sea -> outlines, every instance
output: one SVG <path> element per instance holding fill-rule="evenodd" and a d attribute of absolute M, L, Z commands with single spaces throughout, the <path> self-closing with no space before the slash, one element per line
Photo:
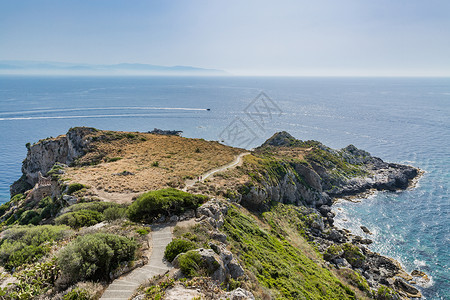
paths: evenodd
<path fill-rule="evenodd" d="M 26 155 L 25 144 L 66 133 L 70 127 L 87 126 L 108 130 L 148 132 L 156 128 L 183 131 L 183 136 L 217 141 L 234 146 L 250 149 L 259 145 L 276 132 L 285 130 L 300 140 L 317 140 L 333 148 L 341 148 L 351 144 L 387 161 L 412 165 L 425 172 L 414 188 L 399 192 L 378 192 L 365 199 L 356 199 L 356 203 L 340 200 L 334 206 L 337 226 L 349 229 L 374 241 L 370 249 L 398 260 L 407 271 L 422 270 L 431 278 L 431 283 L 420 287 L 425 299 L 450 299 L 450 201 L 449 197 L 450 171 L 450 78 L 368 78 L 282 77 L 64 77 L 0 76 L 0 202 L 9 201 L 9 186 L 21 176 L 21 164 Z M 365 225 L 373 234 L 365 235 L 360 228 Z"/>

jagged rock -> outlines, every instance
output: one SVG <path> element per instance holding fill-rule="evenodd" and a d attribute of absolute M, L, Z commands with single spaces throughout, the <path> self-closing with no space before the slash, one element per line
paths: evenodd
<path fill-rule="evenodd" d="M 360 226 L 360 227 L 364 233 L 368 234 L 372 234 L 372 232 L 365 226 Z"/>
<path fill-rule="evenodd" d="M 224 245 L 218 245 L 213 243 L 209 243 L 212 249 L 206 249 L 202 248 L 191 250 L 196 252 L 200 254 L 202 260 L 205 264 L 206 269 L 208 270 L 212 279 L 222 283 L 226 278 L 229 275 L 231 278 L 236 279 L 244 275 L 245 273 L 243 268 L 233 256 L 231 252 L 226 249 Z M 179 258 L 184 254 L 180 254 L 173 260 L 172 265 L 177 268 L 179 267 Z"/>
<path fill-rule="evenodd" d="M 205 216 L 207 221 L 214 227 L 216 228 L 220 228 L 223 226 L 224 222 L 224 217 L 226 214 L 228 210 L 228 206 L 220 201 L 216 199 L 213 199 L 207 202 L 197 209 L 197 212 L 200 217 Z"/>
<path fill-rule="evenodd" d="M 337 258 L 333 260 L 333 263 L 339 267 L 340 268 L 347 268 L 351 269 L 352 267 L 345 258 Z"/>
<path fill-rule="evenodd" d="M 253 294 L 251 292 L 241 288 L 238 288 L 230 292 L 227 292 L 224 297 L 220 298 L 222 299 L 237 300 L 255 300 L 255 298 Z"/>
<path fill-rule="evenodd" d="M 195 211 L 193 210 L 187 210 L 187 211 L 183 213 L 183 214 L 179 216 L 179 221 L 182 221 L 191 219 L 195 217 Z"/>
<path fill-rule="evenodd" d="M 26 182 L 33 186 L 38 182 L 38 172 L 45 174 L 52 168 L 54 164 L 58 162 L 64 164 L 70 165 L 77 157 L 84 155 L 87 148 L 91 141 L 85 138 L 86 135 L 95 131 L 97 129 L 84 127 L 77 127 L 69 130 L 66 135 L 62 135 L 57 137 L 39 141 L 28 148 L 27 156 L 22 165 L 22 172 L 26 178 Z"/>
<path fill-rule="evenodd" d="M 200 298 L 203 294 L 198 291 L 193 289 L 189 289 L 181 285 L 177 284 L 172 288 L 167 289 L 165 293 L 164 300 L 176 300 L 183 299 L 187 300 L 196 299 Z"/>
<path fill-rule="evenodd" d="M 68 205 L 72 205 L 76 203 L 77 202 L 77 198 L 75 196 L 67 195 L 63 195 L 62 198 Z"/>
<path fill-rule="evenodd" d="M 169 222 L 177 222 L 179 218 L 177 217 L 179 216 L 173 215 L 175 216 L 171 216 L 169 219 Z"/>
<path fill-rule="evenodd" d="M 330 214 L 332 211 L 332 210 L 331 206 L 327 205 L 323 205 L 318 208 L 320 209 L 318 209 L 322 216 L 327 217 L 329 212 Z"/>
<path fill-rule="evenodd" d="M 411 285 L 407 283 L 404 279 L 400 278 L 396 278 L 394 282 L 394 286 L 398 289 L 405 293 L 408 297 L 413 298 L 418 298 L 422 297 L 421 292 L 417 289 Z"/>
<path fill-rule="evenodd" d="M 344 235 L 337 230 L 336 229 L 332 229 L 326 238 L 332 241 L 342 243 L 346 241 L 346 239 Z"/>
<path fill-rule="evenodd" d="M 430 282 L 430 279 L 425 272 L 418 270 L 414 270 L 411 272 L 411 276 L 413 276 L 416 284 L 421 286 L 425 285 Z"/>
<path fill-rule="evenodd" d="M 211 233 L 211 238 L 214 240 L 216 240 L 220 242 L 225 243 L 227 239 L 227 235 L 223 233 L 215 231 Z"/>

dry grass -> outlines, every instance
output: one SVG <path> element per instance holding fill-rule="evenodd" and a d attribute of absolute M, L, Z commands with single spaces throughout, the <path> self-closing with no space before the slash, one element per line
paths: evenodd
<path fill-rule="evenodd" d="M 90 186 L 90 192 L 104 200 L 119 202 L 130 202 L 133 196 L 146 191 L 170 187 L 182 188 L 186 179 L 195 178 L 207 171 L 231 162 L 235 156 L 245 150 L 230 147 L 211 141 L 206 141 L 202 139 L 191 139 L 175 136 L 167 136 L 143 133 L 128 133 L 99 131 L 91 136 L 93 141 L 90 152 L 77 161 L 77 164 L 86 166 L 68 168 L 64 177 L 73 182 L 77 182 Z M 128 175 L 118 175 L 125 171 L 133 173 Z M 94 162 L 99 164 L 90 165 Z"/>

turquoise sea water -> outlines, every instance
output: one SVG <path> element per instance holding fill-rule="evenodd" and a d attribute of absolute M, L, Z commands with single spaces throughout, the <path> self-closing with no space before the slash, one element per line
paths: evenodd
<path fill-rule="evenodd" d="M 336 224 L 362 234 L 358 226 L 365 225 L 373 232 L 371 249 L 399 260 L 407 270 L 421 269 L 432 277 L 432 284 L 421 289 L 426 299 L 450 299 L 450 273 L 449 269 L 450 227 L 449 223 L 450 203 L 448 187 L 450 182 L 450 79 L 435 78 L 284 78 L 232 77 L 222 78 L 134 77 L 11 77 L 1 76 L 0 82 L 0 203 L 9 200 L 9 185 L 20 176 L 21 163 L 26 154 L 25 143 L 65 133 L 72 126 L 91 126 L 102 129 L 132 131 L 148 131 L 154 128 L 183 130 L 186 137 L 196 137 L 212 140 L 223 140 L 236 146 L 256 147 L 277 131 L 286 130 L 299 139 L 314 139 L 336 149 L 352 144 L 388 161 L 414 165 L 426 171 L 416 188 L 396 193 L 379 193 L 358 203 L 340 202 L 334 207 L 337 214 Z M 272 99 L 259 98 L 252 102 L 262 90 Z"/>

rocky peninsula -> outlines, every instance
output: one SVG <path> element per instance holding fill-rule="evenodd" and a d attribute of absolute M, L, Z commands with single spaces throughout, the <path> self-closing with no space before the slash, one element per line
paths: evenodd
<path fill-rule="evenodd" d="M 422 172 L 415 167 L 385 162 L 352 145 L 339 150 L 332 149 L 319 142 L 297 140 L 285 131 L 277 133 L 249 154 L 243 149 L 229 147 L 216 142 L 152 133 L 102 131 L 92 128 L 71 128 L 67 134 L 28 145 L 28 152 L 22 168 L 23 176 L 11 186 L 11 201 L 0 206 L 1 235 L 0 250 L 0 264 L 4 267 L 0 295 L 2 291 L 12 299 L 20 299 L 21 287 L 27 284 L 36 298 L 46 295 L 55 299 L 86 292 L 93 299 L 98 298 L 112 280 L 147 263 L 144 253 L 150 250 L 146 238 L 153 224 L 174 226 L 174 240 L 166 247 L 165 260 L 174 267 L 166 276 L 158 276 L 135 292 L 134 299 L 174 299 L 181 293 L 202 299 L 301 299 L 404 299 L 421 298 L 421 293 L 416 284 L 427 280 L 426 274 L 416 270 L 409 275 L 397 261 L 370 251 L 367 247 L 372 241 L 335 227 L 331 207 L 335 199 L 363 194 L 373 190 L 397 191 L 408 188 Z M 108 273 L 98 271 L 88 274 L 68 275 L 74 259 L 72 249 L 82 249 L 88 239 L 93 240 L 113 249 L 106 265 Z M 24 280 L 25 268 L 41 268 L 45 265 L 56 271 L 39 285 Z M 28 234 L 29 228 L 49 231 L 46 237 L 31 248 L 24 247 L 21 239 Z M 228 164 L 239 156 L 239 163 L 207 178 L 201 177 L 209 171 Z M 117 256 L 113 245 L 126 245 L 129 255 Z M 14 255 L 13 251 L 21 253 L 19 258 Z"/>

